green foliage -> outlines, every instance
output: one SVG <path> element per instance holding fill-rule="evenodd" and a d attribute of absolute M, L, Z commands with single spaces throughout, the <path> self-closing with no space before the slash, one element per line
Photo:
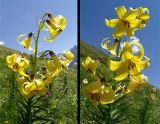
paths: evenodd
<path fill-rule="evenodd" d="M 103 124 L 115 124 L 113 123 L 120 124 L 158 124 L 160 120 L 160 90 L 148 84 L 148 85 L 136 92 L 128 96 L 123 97 L 121 98 L 113 104 L 111 105 L 100 105 L 96 106 L 83 96 L 83 94 L 81 91 L 81 111 L 80 115 L 81 119 L 81 123 L 86 124 L 92 124 L 96 123 Z M 81 41 L 80 45 L 80 50 L 82 50 L 80 54 L 80 77 L 81 87 L 83 87 L 83 79 L 87 78 L 89 82 L 91 82 L 95 79 L 86 73 L 82 65 L 81 64 L 84 59 L 88 56 L 90 56 L 95 59 L 99 57 L 104 55 L 102 52 L 86 43 Z M 100 68 L 103 68 L 100 70 L 110 75 L 105 75 L 105 79 L 109 80 L 109 77 L 113 74 L 108 70 L 107 66 L 102 64 Z M 109 108 L 111 111 L 110 115 L 108 115 Z M 107 118 L 110 116 L 109 122 Z M 107 121 L 104 120 L 107 119 Z M 155 91 L 153 90 L 156 89 Z"/>
<path fill-rule="evenodd" d="M 55 79 L 50 87 L 50 96 L 38 96 L 37 101 L 36 103 L 36 96 L 31 99 L 27 101 L 24 97 L 20 95 L 15 78 L 15 75 L 6 65 L 5 59 L 7 55 L 15 53 L 16 51 L 4 47 L 0 47 L 0 70 L 1 68 L 0 77 L 1 82 L 0 85 L 1 90 L 0 95 L 0 124 L 8 123 L 9 124 L 15 124 L 21 123 L 26 124 L 20 120 L 23 120 L 21 119 L 26 117 L 27 118 L 29 111 L 27 113 L 26 108 L 27 104 L 30 104 L 30 107 L 32 107 L 32 111 L 29 113 L 35 115 L 32 120 L 36 122 L 31 122 L 29 123 L 39 124 L 46 123 L 50 122 L 59 123 L 60 121 L 64 123 L 75 124 L 76 120 L 77 110 L 77 71 L 73 69 L 70 69 L 65 72 L 63 72 L 57 77 Z M 47 116 L 50 116 L 49 120 L 46 120 Z"/>
<path fill-rule="evenodd" d="M 97 57 L 104 56 L 105 56 L 105 54 L 95 48 L 96 47 L 91 46 L 88 44 L 82 41 L 80 43 L 80 58 L 87 58 L 85 57 L 89 56 L 94 59 L 97 59 Z"/>

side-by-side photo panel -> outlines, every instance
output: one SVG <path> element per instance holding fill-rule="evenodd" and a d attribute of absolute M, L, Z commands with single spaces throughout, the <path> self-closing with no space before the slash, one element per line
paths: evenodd
<path fill-rule="evenodd" d="M 151 3 L 147 0 L 138 1 L 138 0 L 131 1 L 120 0 L 116 1 L 96 0 L 81 0 L 80 3 L 80 71 L 80 123 L 85 124 L 139 124 L 143 123 L 148 124 L 158 124 L 160 120 L 160 89 L 159 79 L 160 71 L 158 68 L 160 58 L 158 53 L 160 53 L 159 44 L 160 29 L 158 25 L 160 21 L 160 10 L 158 6 L 160 3 L 158 0 Z"/>
<path fill-rule="evenodd" d="M 77 42 L 77 0 L 70 0 L 69 2 L 64 0 L 58 1 L 53 1 L 47 0 L 43 1 L 33 0 L 17 0 L 11 1 L 0 0 L 0 71 L 0 124 L 73 124 L 78 123 L 77 118 Z"/>

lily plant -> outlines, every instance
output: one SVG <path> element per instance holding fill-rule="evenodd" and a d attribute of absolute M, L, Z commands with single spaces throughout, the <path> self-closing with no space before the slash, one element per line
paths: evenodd
<path fill-rule="evenodd" d="M 39 37 L 41 33 L 42 30 L 49 32 L 50 38 L 46 38 L 46 36 L 44 36 L 44 40 L 47 42 L 51 42 L 55 40 L 55 39 L 66 27 L 67 22 L 65 17 L 61 15 L 54 17 L 49 13 L 45 13 L 40 20 L 40 22 L 38 26 L 37 33 L 30 32 L 27 36 L 24 34 L 19 35 L 17 38 L 18 43 L 26 49 L 27 49 L 33 53 L 31 55 L 27 55 L 23 53 L 15 53 L 6 57 L 6 63 L 9 68 L 15 72 L 19 95 L 23 97 L 22 101 L 17 102 L 18 108 L 22 111 L 18 111 L 19 113 L 17 117 L 15 119 L 15 123 L 18 124 L 31 124 L 36 122 L 37 121 L 42 121 L 38 123 L 47 122 L 53 122 L 53 119 L 51 118 L 49 113 L 45 115 L 44 111 L 48 111 L 49 106 L 45 106 L 42 104 L 43 100 L 47 94 L 50 94 L 51 85 L 55 78 L 56 77 L 63 71 L 67 69 L 67 67 L 68 63 L 72 61 L 74 57 L 74 54 L 69 51 L 65 51 L 63 55 L 64 56 L 59 57 L 52 51 L 51 50 L 47 50 L 44 52 L 39 56 L 38 55 L 39 47 L 38 45 L 42 43 L 39 41 Z M 43 62 L 39 61 L 43 60 Z M 34 48 L 33 46 L 34 43 Z"/>
<path fill-rule="evenodd" d="M 87 76 L 85 78 L 85 82 L 82 86 L 81 90 L 83 95 L 86 99 L 87 104 L 89 99 L 93 105 L 92 111 L 89 107 L 85 107 L 90 113 L 90 117 L 93 122 L 100 123 L 110 124 L 119 122 L 119 117 L 123 115 L 116 106 L 120 99 L 124 98 L 126 96 L 131 95 L 147 84 L 148 80 L 147 76 L 146 76 L 140 71 L 147 69 L 150 65 L 150 59 L 144 55 L 144 50 L 143 46 L 139 41 L 135 41 L 129 42 L 127 41 L 123 42 L 122 40 L 124 36 L 130 37 L 134 36 L 134 32 L 145 27 L 150 18 L 148 9 L 140 7 L 136 8 L 129 8 L 128 10 L 123 6 L 121 6 L 115 9 L 118 19 L 105 19 L 105 25 L 111 28 L 116 28 L 112 35 L 114 40 L 112 43 L 108 38 L 104 38 L 101 43 L 102 48 L 109 52 L 108 57 L 103 56 L 95 60 L 89 56 L 82 61 L 82 65 L 87 74 L 91 75 L 87 82 Z M 140 50 L 136 53 L 134 53 L 133 48 L 134 44 Z M 99 109 L 100 114 L 94 113 L 94 107 Z M 103 71 L 98 71 L 103 69 L 105 65 L 105 69 L 109 69 L 107 72 Z M 126 105 L 121 105 L 124 106 Z"/>

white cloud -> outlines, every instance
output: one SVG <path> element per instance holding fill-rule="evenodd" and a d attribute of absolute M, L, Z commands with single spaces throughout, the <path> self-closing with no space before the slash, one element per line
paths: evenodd
<path fill-rule="evenodd" d="M 140 48 L 136 45 L 132 45 L 132 50 L 134 54 L 137 54 L 139 52 Z"/>
<path fill-rule="evenodd" d="M 0 46 L 4 46 L 5 44 L 5 42 L 4 41 L 0 41 Z"/>
<path fill-rule="evenodd" d="M 136 45 L 132 45 L 132 51 L 135 55 L 136 54 L 139 52 L 140 48 Z M 134 41 L 139 42 L 140 41 L 137 37 L 133 36 L 131 38 L 130 36 L 129 42 L 136 42 Z"/>
<path fill-rule="evenodd" d="M 129 42 L 138 41 L 140 41 L 137 37 L 133 36 L 129 38 Z"/>

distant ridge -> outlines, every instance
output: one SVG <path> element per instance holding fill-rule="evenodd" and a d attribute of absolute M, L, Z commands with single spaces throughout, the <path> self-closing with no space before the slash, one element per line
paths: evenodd
<path fill-rule="evenodd" d="M 83 58 L 89 56 L 94 59 L 96 59 L 96 58 L 101 56 L 105 56 L 106 55 L 95 47 L 90 45 L 83 41 L 80 41 L 80 54 L 81 58 Z"/>

